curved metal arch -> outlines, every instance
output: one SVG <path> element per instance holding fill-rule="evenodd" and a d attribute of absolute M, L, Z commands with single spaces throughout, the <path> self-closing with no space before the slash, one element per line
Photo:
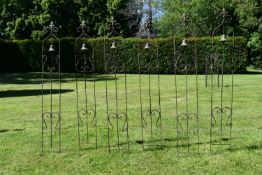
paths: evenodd
<path fill-rule="evenodd" d="M 115 17 L 111 17 L 110 24 L 106 25 L 108 26 L 106 27 L 110 29 L 110 31 L 107 35 L 107 37 L 115 37 L 116 31 L 117 29 L 121 29 L 121 27 L 120 23 L 117 22 L 114 18 Z"/>

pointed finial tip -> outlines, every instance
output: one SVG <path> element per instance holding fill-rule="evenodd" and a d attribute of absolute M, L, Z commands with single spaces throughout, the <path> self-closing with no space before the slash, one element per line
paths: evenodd
<path fill-rule="evenodd" d="M 51 21 L 49 27 L 52 28 L 54 27 L 54 23 L 55 22 Z"/>

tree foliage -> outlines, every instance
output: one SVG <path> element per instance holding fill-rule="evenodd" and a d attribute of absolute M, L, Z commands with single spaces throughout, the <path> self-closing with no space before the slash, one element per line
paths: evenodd
<path fill-rule="evenodd" d="M 242 28 L 245 33 L 245 35 L 249 38 L 248 45 L 249 49 L 250 47 L 250 55 L 251 59 L 250 61 L 256 66 L 261 68 L 262 66 L 262 1 L 260 0 L 253 0 L 251 4 L 249 1 L 245 1 L 237 5 L 236 11 L 239 17 L 240 28 Z"/>
<path fill-rule="evenodd" d="M 90 30 L 90 36 L 104 36 L 110 30 L 108 26 L 112 17 L 122 26 L 119 30 L 119 35 L 127 37 L 132 35 L 132 32 L 128 31 L 128 22 L 139 20 L 139 14 L 137 13 L 134 5 L 136 1 L 132 0 L 21 0 L 1 0 L 0 5 L 0 37 L 10 39 L 38 39 L 44 36 L 46 29 L 45 27 L 52 21 L 58 26 L 59 32 L 59 36 L 76 36 L 76 28 L 81 20 L 86 20 L 89 22 Z M 120 12 L 131 7 L 134 13 L 130 14 Z"/>
<path fill-rule="evenodd" d="M 168 36 L 176 34 L 178 35 L 183 33 L 183 27 L 181 24 L 181 16 L 185 11 L 189 18 L 190 26 L 189 30 L 188 35 L 204 36 L 210 36 L 214 30 L 221 22 L 222 18 L 219 14 L 224 7 L 229 15 L 226 19 L 226 26 L 225 30 L 226 34 L 231 35 L 233 30 L 235 35 L 241 35 L 246 37 L 249 41 L 247 44 L 250 50 L 249 55 L 251 63 L 255 64 L 259 66 L 259 62 L 262 66 L 262 57 L 261 59 L 262 51 L 262 0 L 215 0 L 217 1 L 210 0 L 163 0 L 162 6 L 165 14 L 161 18 L 159 25 L 160 30 L 162 36 Z M 221 34 L 221 31 L 218 30 L 215 35 Z"/>

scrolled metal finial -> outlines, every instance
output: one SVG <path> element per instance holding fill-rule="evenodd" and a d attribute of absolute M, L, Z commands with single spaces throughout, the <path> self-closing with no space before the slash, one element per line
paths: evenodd
<path fill-rule="evenodd" d="M 108 27 L 110 29 L 110 33 L 108 35 L 109 37 L 112 36 L 114 37 L 116 33 L 116 29 L 120 29 L 121 27 L 122 26 L 118 23 L 117 22 L 114 18 L 115 17 L 112 17 L 110 23 Z"/>
<path fill-rule="evenodd" d="M 224 19 L 227 15 L 227 12 L 225 8 L 223 6 L 222 13 Z"/>
<path fill-rule="evenodd" d="M 50 29 L 53 29 L 55 26 L 52 20 L 49 26 Z"/>
<path fill-rule="evenodd" d="M 86 26 L 86 21 L 83 20 L 80 26 L 83 28 Z"/>
<path fill-rule="evenodd" d="M 50 25 L 48 27 L 49 31 L 50 29 L 50 34 L 53 35 L 55 35 L 58 31 L 57 27 L 55 26 L 53 21 L 51 21 Z"/>
<path fill-rule="evenodd" d="M 184 12 L 181 17 L 181 22 L 183 26 L 186 26 L 187 25 L 189 21 L 189 17 L 187 16 L 185 12 Z"/>
<path fill-rule="evenodd" d="M 80 35 L 85 37 L 89 36 L 87 34 L 90 30 L 90 28 L 87 24 L 90 22 L 83 20 L 78 28 L 77 27 L 77 32 L 82 34 Z"/>

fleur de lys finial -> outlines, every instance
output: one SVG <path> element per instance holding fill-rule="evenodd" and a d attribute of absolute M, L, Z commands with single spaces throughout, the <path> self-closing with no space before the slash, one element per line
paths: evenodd
<path fill-rule="evenodd" d="M 86 25 L 86 21 L 84 19 L 81 24 L 81 26 L 83 29 Z"/>
<path fill-rule="evenodd" d="M 55 26 L 52 20 L 49 26 L 51 30 L 52 28 L 56 27 Z"/>

